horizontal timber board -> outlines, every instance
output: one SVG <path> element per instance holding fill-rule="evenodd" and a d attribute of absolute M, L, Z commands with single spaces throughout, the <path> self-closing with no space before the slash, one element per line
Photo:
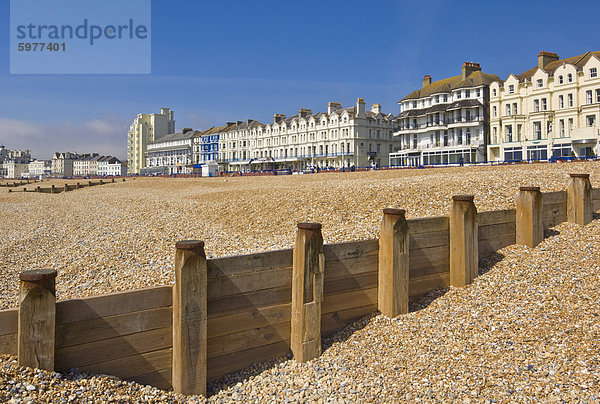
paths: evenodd
<path fill-rule="evenodd" d="M 592 202 L 592 208 L 594 212 L 598 212 L 600 209 L 600 199 L 594 199 Z"/>
<path fill-rule="evenodd" d="M 505 247 L 512 245 L 516 243 L 516 237 L 513 233 L 513 235 L 503 235 L 493 239 L 480 239 L 478 243 L 478 254 L 479 258 L 483 258 L 492 254 Z"/>
<path fill-rule="evenodd" d="M 172 379 L 172 367 L 152 372 L 148 374 L 136 376 L 128 379 L 142 385 L 149 385 L 163 390 L 167 390 L 171 389 L 172 385 L 171 381 Z"/>
<path fill-rule="evenodd" d="M 209 317 L 207 323 L 207 337 L 211 338 L 270 325 L 292 320 L 291 319 L 291 303 L 259 308 L 222 316 L 214 317 Z"/>
<path fill-rule="evenodd" d="M 548 192 L 542 193 L 542 203 L 543 205 L 550 204 L 566 204 L 567 198 L 567 192 L 565 191 L 559 191 L 555 192 Z"/>
<path fill-rule="evenodd" d="M 416 267 L 409 267 L 409 279 L 411 279 L 430 275 L 449 272 L 449 256 L 447 259 L 441 260 L 434 263 L 429 263 L 426 265 L 420 265 Z"/>
<path fill-rule="evenodd" d="M 516 225 L 514 221 L 510 223 L 504 223 L 491 225 L 479 226 L 478 229 L 478 239 L 493 239 L 500 236 L 507 235 L 516 235 Z"/>
<path fill-rule="evenodd" d="M 409 234 L 414 234 L 434 232 L 441 231 L 449 231 L 449 218 L 446 216 L 437 216 L 439 217 L 420 218 L 407 220 Z"/>
<path fill-rule="evenodd" d="M 128 356 L 138 355 L 144 353 L 168 348 L 172 347 L 172 327 L 166 327 L 164 328 L 118 337 L 67 347 L 56 349 L 55 354 L 55 368 L 61 370 L 89 365 L 113 360 Z"/>
<path fill-rule="evenodd" d="M 238 274 L 260 270 L 266 270 L 275 268 L 292 267 L 292 249 L 283 249 L 274 251 L 234 256 L 225 257 L 207 260 L 207 274 L 209 280 L 213 278 Z"/>
<path fill-rule="evenodd" d="M 409 268 L 412 269 L 426 268 L 432 266 L 434 266 L 442 262 L 449 260 L 449 245 L 434 247 L 415 250 L 409 250 Z"/>
<path fill-rule="evenodd" d="M 449 229 L 444 231 L 430 232 L 425 233 L 409 234 L 409 251 L 414 250 L 433 247 L 444 246 L 449 246 Z"/>
<path fill-rule="evenodd" d="M 371 305 L 364 306 L 322 314 L 321 327 L 322 335 L 330 335 L 342 329 L 349 324 L 365 316 L 377 312 L 377 307 L 376 303 Z"/>
<path fill-rule="evenodd" d="M 490 211 L 478 212 L 478 223 L 480 227 L 483 226 L 493 225 L 507 223 L 515 223 L 516 219 L 516 213 L 515 209 L 510 209 L 506 210 Z"/>
<path fill-rule="evenodd" d="M 342 277 L 355 276 L 367 272 L 378 271 L 378 254 L 374 255 L 366 255 L 348 259 L 329 261 L 325 260 L 324 280 L 333 279 Z"/>
<path fill-rule="evenodd" d="M 80 370 L 97 373 L 105 374 L 115 376 L 124 379 L 132 379 L 138 376 L 147 374 L 167 368 L 170 368 L 172 364 L 172 349 L 169 348 L 160 350 L 148 352 L 141 354 L 129 356 L 85 366 L 78 367 Z"/>
<path fill-rule="evenodd" d="M 377 239 L 372 239 L 368 240 L 364 240 L 332 244 L 325 244 L 323 247 L 323 253 L 325 258 L 325 262 L 330 261 L 350 259 L 370 255 L 377 255 L 379 247 Z"/>
<path fill-rule="evenodd" d="M 13 309 L 9 309 L 0 311 L 0 335 L 10 334 L 17 333 L 18 329 L 18 315 L 19 311 L 18 307 Z"/>
<path fill-rule="evenodd" d="M 592 188 L 592 199 L 596 199 L 600 200 L 600 188 Z"/>
<path fill-rule="evenodd" d="M 377 287 L 372 288 L 329 295 L 324 295 L 322 303 L 322 314 L 359 307 L 375 304 L 377 304 Z"/>
<path fill-rule="evenodd" d="M 409 280 L 409 296 L 416 296 L 425 294 L 437 289 L 449 286 L 449 270 L 447 273 L 443 273 L 421 277 Z"/>
<path fill-rule="evenodd" d="M 207 299 L 214 299 L 267 289 L 282 287 L 291 287 L 292 277 L 292 267 L 287 267 L 273 268 L 219 277 L 209 279 L 207 283 Z"/>
<path fill-rule="evenodd" d="M 360 274 L 352 276 L 330 279 L 325 279 L 323 290 L 324 296 L 355 290 L 359 290 L 376 287 L 378 282 L 378 270 Z"/>
<path fill-rule="evenodd" d="M 12 334 L 5 334 L 0 336 L 0 354 L 17 355 L 17 333 Z"/>
<path fill-rule="evenodd" d="M 207 357 L 212 358 L 271 344 L 290 340 L 291 323 L 289 321 L 280 323 L 221 336 L 207 339 Z"/>
<path fill-rule="evenodd" d="M 161 286 L 157 287 L 122 292 L 87 298 L 62 301 L 56 303 L 56 323 L 61 324 L 96 319 L 109 316 L 144 310 L 161 307 L 171 306 L 172 302 L 172 286 Z"/>
<path fill-rule="evenodd" d="M 290 342 L 288 340 L 235 353 L 211 358 L 207 360 L 207 379 L 210 381 L 229 373 L 244 369 L 254 363 L 267 361 L 278 357 L 282 357 L 288 354 L 290 350 Z"/>
<path fill-rule="evenodd" d="M 282 304 L 291 303 L 291 286 L 288 287 L 268 289 L 215 299 L 208 300 L 207 305 L 207 312 L 208 316 L 217 316 L 252 309 Z"/>
<path fill-rule="evenodd" d="M 56 326 L 56 348 L 77 345 L 132 334 L 143 332 L 155 329 L 168 327 L 172 326 L 172 307 L 160 307 L 160 308 L 134 312 L 113 316 L 109 316 L 98 319 L 82 321 L 73 323 L 64 323 Z"/>

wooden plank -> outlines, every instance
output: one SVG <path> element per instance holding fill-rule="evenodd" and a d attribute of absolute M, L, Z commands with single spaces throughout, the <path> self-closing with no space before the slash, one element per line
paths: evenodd
<path fill-rule="evenodd" d="M 17 354 L 17 332 L 12 334 L 8 334 L 0 335 L 0 354 L 14 355 L 15 357 Z"/>
<path fill-rule="evenodd" d="M 370 305 L 352 308 L 350 309 L 337 311 L 323 314 L 322 317 L 322 331 L 323 335 L 330 335 L 342 329 L 349 324 L 369 314 L 377 312 L 377 304 L 373 305 Z"/>
<path fill-rule="evenodd" d="M 551 205 L 543 205 L 542 216 L 543 225 L 546 227 L 552 227 L 561 223 L 567 221 L 567 217 L 566 204 L 555 204 Z"/>
<path fill-rule="evenodd" d="M 478 223 L 480 227 L 483 226 L 499 224 L 504 223 L 514 223 L 516 220 L 516 213 L 515 209 L 507 209 L 509 210 L 488 211 L 482 212 L 478 212 Z"/>
<path fill-rule="evenodd" d="M 207 332 L 208 338 L 212 338 L 255 328 L 263 327 L 271 324 L 275 324 L 288 321 L 289 322 L 291 318 L 290 311 L 290 303 L 273 306 L 258 308 L 242 312 L 221 316 L 209 318 Z"/>
<path fill-rule="evenodd" d="M 414 278 L 441 273 L 449 272 L 449 255 L 448 258 L 434 263 L 427 263 L 427 265 L 418 265 L 420 266 L 410 268 L 409 273 L 409 279 Z"/>
<path fill-rule="evenodd" d="M 592 188 L 592 199 L 600 200 L 600 188 Z"/>
<path fill-rule="evenodd" d="M 212 278 L 208 280 L 207 295 L 208 299 L 213 299 L 231 296 L 238 294 L 280 287 L 291 287 L 291 282 L 292 268 L 290 267 L 275 268 L 220 277 Z"/>
<path fill-rule="evenodd" d="M 548 192 L 542 193 L 542 205 L 559 204 L 565 204 L 566 206 L 567 196 L 567 192 L 565 191 L 559 191 L 555 192 Z"/>
<path fill-rule="evenodd" d="M 18 327 L 18 308 L 9 309 L 0 311 L 0 336 L 3 335 L 17 333 Z"/>
<path fill-rule="evenodd" d="M 594 212 L 596 212 L 600 211 L 600 199 L 593 199 L 592 202 L 592 208 Z"/>
<path fill-rule="evenodd" d="M 323 252 L 325 256 L 325 262 L 339 260 L 355 258 L 368 255 L 377 256 L 379 248 L 377 239 L 371 239 L 369 240 L 365 240 L 348 242 L 333 244 L 325 244 L 323 247 Z"/>
<path fill-rule="evenodd" d="M 160 328 L 168 327 L 172 325 L 172 311 L 171 307 L 163 307 L 159 308 L 135 312 L 72 323 L 57 325 L 56 330 L 56 348 L 59 348 L 87 343 L 125 335 L 138 333 L 155 329 Z"/>
<path fill-rule="evenodd" d="M 207 360 L 207 379 L 210 381 L 229 373 L 243 369 L 255 363 L 262 362 L 287 355 L 290 351 L 290 342 L 288 340 L 280 342 L 226 355 L 211 358 Z"/>
<path fill-rule="evenodd" d="M 322 304 L 322 314 L 330 313 L 343 310 L 370 305 L 377 305 L 377 287 L 373 288 L 360 290 L 324 296 Z"/>
<path fill-rule="evenodd" d="M 290 340 L 291 323 L 289 321 L 275 324 L 262 327 L 258 327 L 253 329 L 212 338 L 209 338 L 207 342 L 207 357 L 211 358 L 241 351 L 275 343 Z"/>
<path fill-rule="evenodd" d="M 172 286 L 161 286 L 111 294 L 81 299 L 68 300 L 57 303 L 57 324 L 62 324 L 96 319 L 109 316 L 144 310 L 172 305 Z"/>
<path fill-rule="evenodd" d="M 275 268 L 292 267 L 292 248 L 262 253 L 250 254 L 213 259 L 207 260 L 208 275 L 208 279 L 222 276 L 226 276 L 259 270 L 266 270 Z"/>
<path fill-rule="evenodd" d="M 82 371 L 86 371 L 115 376 L 124 379 L 133 379 L 137 376 L 148 374 L 163 369 L 170 368 L 172 359 L 172 349 L 168 348 L 135 355 L 123 357 L 109 361 L 78 367 Z"/>
<path fill-rule="evenodd" d="M 513 233 L 512 235 L 507 235 L 499 236 L 496 238 L 484 239 L 480 239 L 478 243 L 478 251 L 480 259 L 490 255 L 501 249 L 516 243 L 516 237 Z"/>
<path fill-rule="evenodd" d="M 134 378 L 129 379 L 143 385 L 149 385 L 155 387 L 159 389 L 168 390 L 172 388 L 171 377 L 172 379 L 172 369 L 171 367 L 165 369 L 159 370 L 148 374 L 132 377 Z"/>
<path fill-rule="evenodd" d="M 418 296 L 429 292 L 436 289 L 444 287 L 448 287 L 450 283 L 450 276 L 449 271 L 447 273 L 443 273 L 411 279 L 410 278 L 409 285 L 409 296 Z"/>
<path fill-rule="evenodd" d="M 413 219 L 407 220 L 409 228 L 409 234 L 413 235 L 414 234 L 434 232 L 443 231 L 449 231 L 449 218 L 446 216 L 439 216 L 437 217 L 433 217 Z"/>
<path fill-rule="evenodd" d="M 510 222 L 508 223 L 495 224 L 493 225 L 479 226 L 478 231 L 478 239 L 493 239 L 500 236 L 509 235 L 516 235 L 516 226 L 515 222 Z"/>
<path fill-rule="evenodd" d="M 409 251 L 409 266 L 410 270 L 421 268 L 425 268 L 436 265 L 449 260 L 449 246 L 440 246 L 436 247 L 422 249 L 412 250 Z"/>
<path fill-rule="evenodd" d="M 252 309 L 288 303 L 291 303 L 291 287 L 283 287 L 263 290 L 216 299 L 209 300 L 207 312 L 209 317 L 217 316 Z"/>
<path fill-rule="evenodd" d="M 378 269 L 378 258 L 377 254 L 372 255 L 364 255 L 348 259 L 329 261 L 325 260 L 325 272 L 324 276 L 325 280 L 356 275 L 379 270 Z"/>
<path fill-rule="evenodd" d="M 354 290 L 358 290 L 376 287 L 378 283 L 378 272 L 376 271 L 369 272 L 352 276 L 330 279 L 326 279 L 324 283 L 324 294 L 328 295 L 340 293 Z"/>
<path fill-rule="evenodd" d="M 409 239 L 409 250 L 413 250 L 432 247 L 445 246 L 449 246 L 449 231 L 445 230 L 445 231 L 432 232 L 413 234 L 410 235 Z"/>
<path fill-rule="evenodd" d="M 55 355 L 56 370 L 62 370 L 74 367 L 79 367 L 112 360 L 128 356 L 136 355 L 147 352 L 168 348 L 172 347 L 172 327 L 166 327 L 160 329 L 97 341 L 89 343 L 57 349 Z"/>

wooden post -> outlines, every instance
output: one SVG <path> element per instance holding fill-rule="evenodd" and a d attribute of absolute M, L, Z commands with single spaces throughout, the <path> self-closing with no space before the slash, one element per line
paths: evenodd
<path fill-rule="evenodd" d="M 92 185 L 92 181 L 88 181 L 88 186 L 91 187 Z"/>
<path fill-rule="evenodd" d="M 586 225 L 592 221 L 592 212 L 593 214 L 592 203 L 591 186 L 589 178 L 589 174 L 570 174 L 571 179 L 567 187 L 567 221 L 571 223 L 576 223 L 582 225 Z"/>
<path fill-rule="evenodd" d="M 291 349 L 296 362 L 306 362 L 321 355 L 321 306 L 323 295 L 323 284 L 324 266 L 323 243 L 321 232 L 321 223 L 298 223 L 295 245 L 293 254 L 291 325 Z"/>
<path fill-rule="evenodd" d="M 384 316 L 393 317 L 408 313 L 409 281 L 409 244 L 408 227 L 405 217 L 405 209 L 383 209 L 383 217 L 381 225 L 379 244 L 378 300 L 378 309 Z"/>
<path fill-rule="evenodd" d="M 49 193 L 54 194 L 55 192 L 55 186 L 53 183 L 51 186 L 51 192 Z"/>
<path fill-rule="evenodd" d="M 55 323 L 56 311 L 55 282 L 56 274 L 55 270 L 46 269 L 40 270 L 25 271 L 20 274 L 20 302 L 18 320 L 18 365 L 43 369 L 50 371 L 54 370 Z"/>
<path fill-rule="evenodd" d="M 452 197 L 452 205 L 450 211 L 449 223 L 450 227 L 450 285 L 459 287 L 470 284 L 478 274 L 478 238 L 477 211 L 473 201 L 474 197 L 471 195 L 458 195 Z"/>
<path fill-rule="evenodd" d="M 173 290 L 173 345 L 172 368 L 172 384 L 174 392 L 187 395 L 206 394 L 207 356 L 207 265 L 203 241 L 188 240 L 176 242 L 175 265 L 175 284 Z"/>
<path fill-rule="evenodd" d="M 39 192 L 37 193 L 41 192 L 41 187 L 39 186 L 36 187 L 36 192 Z"/>
<path fill-rule="evenodd" d="M 543 241 L 542 200 L 542 195 L 539 187 L 520 187 L 520 191 L 516 198 L 516 243 L 533 248 Z"/>
<path fill-rule="evenodd" d="M 115 179 L 113 178 L 112 177 L 111 183 L 115 183 Z"/>
<path fill-rule="evenodd" d="M 75 186 L 75 189 L 79 189 L 80 188 L 80 184 L 78 181 Z"/>
<path fill-rule="evenodd" d="M 66 192 L 70 189 L 68 189 L 68 184 L 65 184 L 64 187 L 64 192 Z"/>

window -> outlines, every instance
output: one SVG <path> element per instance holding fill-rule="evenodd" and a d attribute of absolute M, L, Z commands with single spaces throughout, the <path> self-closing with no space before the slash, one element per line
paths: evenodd
<path fill-rule="evenodd" d="M 573 77 L 571 73 L 569 73 L 567 77 L 568 78 L 568 82 L 571 83 L 573 79 Z"/>
<path fill-rule="evenodd" d="M 514 115 L 518 114 L 517 105 L 517 103 L 513 103 L 513 109 L 512 107 L 513 113 L 514 114 L 516 114 Z"/>
<path fill-rule="evenodd" d="M 539 100 L 535 99 L 537 100 L 534 100 L 534 112 L 538 112 L 540 111 L 540 107 L 539 104 L 540 104 Z"/>
<path fill-rule="evenodd" d="M 459 99 L 461 98 L 461 93 L 463 92 L 459 91 L 456 93 L 456 98 Z"/>
<path fill-rule="evenodd" d="M 465 98 L 470 98 L 470 90 L 468 89 L 466 90 L 465 91 Z"/>
<path fill-rule="evenodd" d="M 493 133 L 492 142 L 493 144 L 497 144 L 498 143 L 497 140 L 497 127 L 493 127 Z"/>
<path fill-rule="evenodd" d="M 506 115 L 509 116 L 511 115 L 511 106 L 510 104 L 506 104 Z"/>
<path fill-rule="evenodd" d="M 446 102 L 448 101 L 448 96 L 446 93 L 443 97 L 443 101 Z"/>
<path fill-rule="evenodd" d="M 542 88 L 543 86 L 543 79 L 538 79 L 537 82 L 537 86 L 538 88 Z"/>
<path fill-rule="evenodd" d="M 560 108 L 564 108 L 564 99 L 563 95 L 560 95 L 559 98 L 559 106 Z"/>
<path fill-rule="evenodd" d="M 537 121 L 539 122 L 533 122 L 534 134 L 534 140 L 541 140 L 541 122 Z"/>
<path fill-rule="evenodd" d="M 476 89 L 476 97 L 477 97 L 479 98 L 481 94 L 481 90 L 480 89 Z"/>
<path fill-rule="evenodd" d="M 596 102 L 599 103 L 600 103 L 600 89 L 596 89 Z"/>
<path fill-rule="evenodd" d="M 595 67 L 590 69 L 590 78 L 596 78 L 597 76 L 597 67 L 596 69 Z"/>
<path fill-rule="evenodd" d="M 586 96 L 587 104 L 592 104 L 593 100 L 592 97 L 592 92 L 593 91 L 589 90 L 587 91 L 586 92 Z"/>
<path fill-rule="evenodd" d="M 494 97 L 497 96 L 497 91 L 498 90 L 494 89 L 492 90 L 492 94 Z"/>
<path fill-rule="evenodd" d="M 559 84 L 563 84 L 564 80 L 563 76 L 561 74 L 559 77 Z"/>
<path fill-rule="evenodd" d="M 573 107 L 573 94 L 568 94 L 568 99 L 569 107 Z"/>
<path fill-rule="evenodd" d="M 509 94 L 514 94 L 514 85 L 509 85 Z"/>
<path fill-rule="evenodd" d="M 595 125 L 595 115 L 588 115 L 587 117 L 586 115 L 586 120 L 588 128 L 589 127 L 594 127 Z"/>
<path fill-rule="evenodd" d="M 508 142 L 512 142 L 513 140 L 513 136 L 512 125 L 507 125 L 505 126 L 506 140 Z"/>
<path fill-rule="evenodd" d="M 493 116 L 496 117 L 497 117 L 497 107 L 495 106 L 493 106 Z"/>
<path fill-rule="evenodd" d="M 560 137 L 565 137 L 565 123 L 564 119 L 560 119 L 559 121 L 559 125 Z"/>
<path fill-rule="evenodd" d="M 573 118 L 569 118 L 568 120 L 568 124 L 569 136 L 572 133 L 573 129 Z"/>
<path fill-rule="evenodd" d="M 543 111 L 547 110 L 547 100 L 548 99 L 544 98 L 542 100 L 542 110 L 545 110 Z"/>
<path fill-rule="evenodd" d="M 522 124 L 518 124 L 517 127 L 517 137 L 516 141 L 521 141 L 522 129 Z"/>

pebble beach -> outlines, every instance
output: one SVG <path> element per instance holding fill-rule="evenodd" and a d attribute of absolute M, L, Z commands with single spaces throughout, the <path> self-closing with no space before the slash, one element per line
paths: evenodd
<path fill-rule="evenodd" d="M 406 208 L 408 218 L 447 214 L 452 194 L 473 194 L 479 211 L 513 208 L 518 186 L 540 186 L 543 192 L 565 190 L 570 173 L 589 173 L 592 186 L 600 188 L 600 162 L 565 163 L 419 169 L 265 177 L 204 178 L 139 178 L 55 195 L 12 192 L 0 187 L 0 310 L 17 306 L 19 271 L 48 267 L 58 270 L 56 297 L 60 300 L 173 283 L 174 242 L 185 239 L 204 239 L 209 258 L 293 247 L 296 222 L 320 221 L 325 243 L 377 238 L 383 207 Z M 480 276 L 469 287 L 443 289 L 412 303 L 411 314 L 392 319 L 377 314 L 364 319 L 326 340 L 323 356 L 302 365 L 286 358 L 254 367 L 209 384 L 208 401 L 219 402 L 591 402 L 600 401 L 600 329 L 598 325 L 600 278 L 600 219 L 584 227 L 564 223 L 547 232 L 547 238 L 535 249 L 513 245 L 480 262 Z M 14 357 L 0 355 L 0 402 L 204 402 L 204 397 L 185 397 L 105 376 L 70 373 L 61 374 L 17 367 Z"/>

